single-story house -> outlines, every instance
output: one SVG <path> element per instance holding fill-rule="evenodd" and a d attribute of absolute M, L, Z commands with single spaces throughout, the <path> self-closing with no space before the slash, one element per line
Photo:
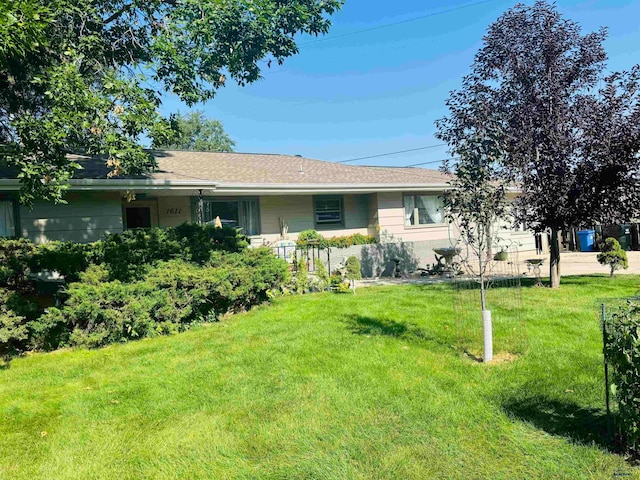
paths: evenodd
<path fill-rule="evenodd" d="M 36 203 L 32 209 L 18 205 L 15 195 L 20 185 L 10 171 L 0 171 L 0 236 L 23 236 L 39 243 L 55 240 L 86 242 L 98 240 L 106 233 L 121 232 L 125 229 L 151 227 L 170 227 L 199 219 L 209 222 L 219 217 L 223 224 L 240 227 L 254 245 L 270 245 L 282 238 L 282 225 L 288 226 L 286 236 L 293 241 L 302 230 L 315 229 L 327 237 L 359 234 L 375 236 L 387 256 L 414 256 L 413 266 L 433 260 L 432 248 L 450 245 L 455 241 L 455 231 L 444 219 L 439 196 L 448 186 L 449 177 L 439 171 L 415 168 L 355 166 L 286 155 L 172 151 L 156 151 L 158 170 L 147 175 L 133 178 L 110 178 L 104 161 L 87 157 L 75 158 L 83 167 L 71 182 L 66 204 Z M 535 250 L 534 234 L 524 231 L 508 231 L 505 236 L 519 243 L 521 250 Z"/>

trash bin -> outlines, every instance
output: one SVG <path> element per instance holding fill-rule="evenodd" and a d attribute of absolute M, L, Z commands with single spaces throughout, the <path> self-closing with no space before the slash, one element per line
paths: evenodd
<path fill-rule="evenodd" d="M 579 238 L 580 250 L 583 252 L 589 252 L 594 251 L 595 241 L 595 230 L 582 230 L 577 232 L 578 238 Z"/>
<path fill-rule="evenodd" d="M 622 248 L 628 252 L 631 248 L 631 225 L 627 224 L 620 225 L 620 233 L 619 242 Z"/>

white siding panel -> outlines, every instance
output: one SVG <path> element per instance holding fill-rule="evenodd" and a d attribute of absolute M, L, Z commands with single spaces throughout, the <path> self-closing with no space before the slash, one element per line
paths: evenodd
<path fill-rule="evenodd" d="M 80 195 L 70 196 L 66 205 L 41 202 L 36 203 L 32 210 L 25 207 L 20 207 L 20 224 L 22 235 L 37 243 L 43 243 L 56 240 L 82 242 L 92 242 L 100 239 L 106 234 L 123 232 L 121 200 L 118 194 L 106 194 L 104 195 Z"/>
<path fill-rule="evenodd" d="M 358 195 L 344 195 L 345 229 L 367 229 L 369 224 L 369 194 L 362 194 Z"/>
<path fill-rule="evenodd" d="M 263 236 L 268 236 L 279 235 L 280 231 L 279 223 L 281 217 L 289 226 L 289 231 L 291 235 L 297 234 L 301 231 L 314 228 L 313 217 L 313 196 L 264 196 L 260 198 L 261 232 Z"/>

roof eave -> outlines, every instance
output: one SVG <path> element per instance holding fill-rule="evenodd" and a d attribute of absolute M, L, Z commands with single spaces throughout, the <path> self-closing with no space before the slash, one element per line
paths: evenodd
<path fill-rule="evenodd" d="M 412 191 L 438 192 L 450 188 L 448 184 L 444 183 L 432 184 L 359 184 L 252 184 L 240 183 L 236 184 L 222 183 L 216 188 L 216 192 L 255 194 L 279 194 L 284 193 L 295 194 L 314 193 L 318 194 L 327 193 L 362 193 L 385 192 Z"/>
<path fill-rule="evenodd" d="M 72 179 L 69 182 L 69 190 L 104 191 L 141 190 L 191 190 L 200 188 L 215 189 L 219 182 L 198 180 L 168 180 L 146 179 Z M 18 180 L 10 179 L 0 179 L 0 190 L 9 191 L 15 191 L 21 189 L 21 185 Z"/>
<path fill-rule="evenodd" d="M 411 191 L 422 192 L 441 192 L 452 188 L 448 183 L 369 184 L 262 184 L 240 183 L 222 183 L 217 181 L 197 180 L 124 179 L 74 179 L 69 182 L 69 189 L 79 191 L 114 191 L 131 190 L 142 191 L 183 190 L 187 191 L 201 189 L 214 190 L 218 193 L 256 194 L 273 195 L 285 193 L 294 194 L 313 194 L 395 192 Z M 12 179 L 0 179 L 0 191 L 18 191 L 21 186 L 18 180 Z M 510 187 L 507 192 L 514 193 L 521 193 L 520 189 L 516 187 Z"/>

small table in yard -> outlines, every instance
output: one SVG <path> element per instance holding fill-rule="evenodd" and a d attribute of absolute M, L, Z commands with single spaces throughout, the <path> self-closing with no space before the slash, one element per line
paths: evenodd
<path fill-rule="evenodd" d="M 540 286 L 540 287 L 544 286 L 541 279 L 541 267 L 545 259 L 534 258 L 525 260 L 527 267 L 530 272 L 533 268 L 533 272 L 536 277 L 537 283 L 536 281 L 536 286 Z"/>

